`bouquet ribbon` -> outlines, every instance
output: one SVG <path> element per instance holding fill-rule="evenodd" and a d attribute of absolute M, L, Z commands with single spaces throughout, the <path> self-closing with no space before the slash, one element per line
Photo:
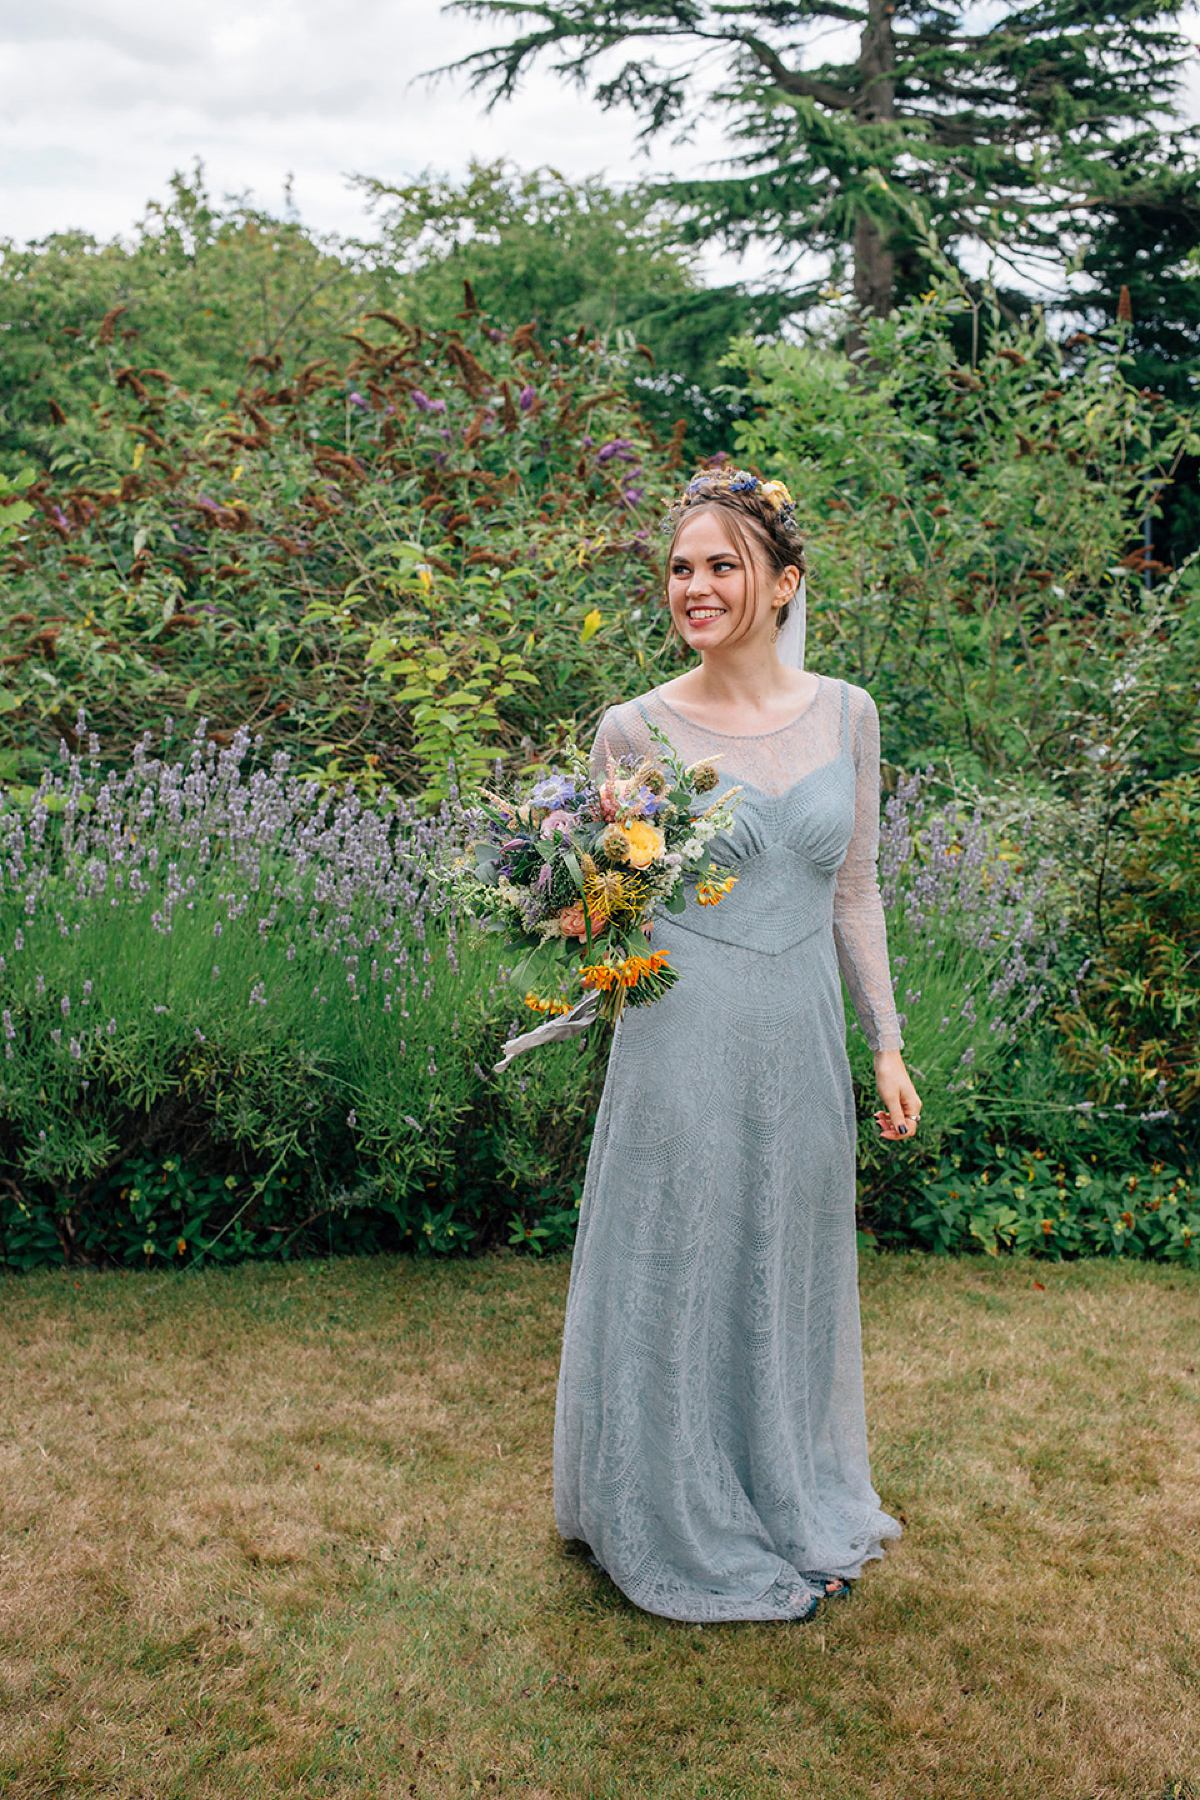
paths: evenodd
<path fill-rule="evenodd" d="M 493 1066 L 496 1073 L 502 1072 L 517 1056 L 545 1044 L 568 1040 L 584 1034 L 596 1021 L 601 995 L 596 992 L 590 992 L 567 1012 L 546 1021 L 535 1029 L 512 1038 L 504 1046 L 502 1060 Z"/>

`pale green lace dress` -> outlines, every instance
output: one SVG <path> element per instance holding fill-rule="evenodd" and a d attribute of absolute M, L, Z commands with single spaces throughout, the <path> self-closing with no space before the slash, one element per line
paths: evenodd
<path fill-rule="evenodd" d="M 629 1010 L 616 1031 L 589 1163 L 568 1299 L 555 1431 L 555 1514 L 563 1537 L 584 1540 L 616 1584 L 639 1608 L 692 1621 L 791 1619 L 808 1610 L 820 1575 L 855 1576 L 900 1529 L 871 1487 L 866 1440 L 856 1273 L 854 1122 L 839 968 L 872 1046 L 900 1046 L 876 876 L 879 792 L 877 714 L 866 692 L 823 678 L 812 701 L 794 722 L 764 737 L 727 737 L 688 722 L 654 692 L 608 711 L 597 734 L 592 767 L 646 750 L 652 721 L 689 762 L 718 755 L 722 789 L 742 785 L 733 829 L 714 851 L 741 879 L 721 905 L 656 918 L 654 948 L 668 951 L 681 980 L 658 1004 Z"/>

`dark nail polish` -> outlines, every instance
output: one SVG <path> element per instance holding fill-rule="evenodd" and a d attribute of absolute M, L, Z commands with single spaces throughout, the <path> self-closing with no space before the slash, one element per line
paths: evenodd
<path fill-rule="evenodd" d="M 897 1129 L 900 1135 L 907 1135 L 907 1125 L 901 1124 Z"/>

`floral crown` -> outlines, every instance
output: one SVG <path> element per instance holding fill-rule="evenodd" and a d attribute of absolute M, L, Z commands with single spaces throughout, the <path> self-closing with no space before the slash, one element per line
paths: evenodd
<path fill-rule="evenodd" d="M 720 468 L 702 471 L 691 478 L 680 496 L 671 504 L 664 522 L 664 530 L 673 531 L 685 511 L 692 506 L 719 498 L 724 495 L 753 494 L 766 501 L 786 526 L 795 527 L 795 508 L 793 499 L 786 485 L 778 480 L 765 481 L 749 470 Z"/>

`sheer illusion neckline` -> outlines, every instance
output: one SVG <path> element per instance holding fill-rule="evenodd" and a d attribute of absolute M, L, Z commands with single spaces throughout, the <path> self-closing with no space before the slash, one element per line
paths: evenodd
<path fill-rule="evenodd" d="M 697 730 L 734 742 L 753 742 L 776 736 L 791 729 L 812 710 L 820 696 L 826 678 L 816 674 L 817 685 L 809 699 L 800 712 L 782 725 L 767 732 L 748 734 L 734 734 L 720 731 L 713 727 L 701 724 L 670 705 L 663 696 L 661 688 L 653 689 L 653 698 L 675 718 Z"/>

